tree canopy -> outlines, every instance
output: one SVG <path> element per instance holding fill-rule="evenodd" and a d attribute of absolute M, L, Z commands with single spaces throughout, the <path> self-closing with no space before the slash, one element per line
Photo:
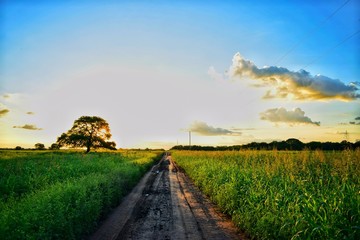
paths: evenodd
<path fill-rule="evenodd" d="M 35 145 L 35 149 L 40 150 L 44 150 L 45 149 L 45 145 L 41 143 L 36 143 Z"/>
<path fill-rule="evenodd" d="M 59 144 L 56 143 L 52 143 L 50 147 L 49 146 L 49 150 L 56 150 L 60 149 L 60 148 Z"/>
<path fill-rule="evenodd" d="M 88 153 L 91 148 L 105 148 L 115 150 L 116 143 L 111 141 L 106 141 L 111 138 L 110 127 L 107 121 L 97 116 L 83 116 L 78 119 L 74 121 L 74 123 L 72 127 L 67 133 L 63 133 L 57 140 L 57 144 L 62 147 L 62 146 L 75 147 L 73 148 L 82 147 L 86 147 L 86 153 Z"/>
<path fill-rule="evenodd" d="M 171 148 L 171 150 L 193 150 L 212 151 L 216 151 L 237 150 L 235 151 L 251 149 L 252 150 L 302 150 L 306 149 L 311 150 L 336 150 L 355 149 L 360 148 L 360 140 L 353 143 L 347 141 L 337 142 L 317 142 L 313 141 L 308 143 L 304 143 L 299 140 L 294 138 L 291 138 L 285 141 L 274 141 L 269 143 L 263 142 L 254 142 L 247 144 L 242 145 L 226 146 L 200 146 L 196 145 L 188 146 L 178 145 Z"/>

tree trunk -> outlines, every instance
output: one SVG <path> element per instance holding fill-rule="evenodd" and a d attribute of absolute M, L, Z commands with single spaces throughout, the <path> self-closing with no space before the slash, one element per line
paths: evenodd
<path fill-rule="evenodd" d="M 86 146 L 87 148 L 86 153 L 89 153 L 90 151 L 90 149 L 92 145 L 92 136 L 91 134 L 87 140 Z"/>
<path fill-rule="evenodd" d="M 86 153 L 89 153 L 90 151 L 90 145 L 88 144 L 87 146 Z"/>

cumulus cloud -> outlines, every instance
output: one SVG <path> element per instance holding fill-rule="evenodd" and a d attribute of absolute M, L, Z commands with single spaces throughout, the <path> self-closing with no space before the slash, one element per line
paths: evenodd
<path fill-rule="evenodd" d="M 13 126 L 13 128 L 19 128 L 29 130 L 42 130 L 42 128 L 39 128 L 35 126 L 37 125 L 30 124 L 26 124 L 22 126 Z"/>
<path fill-rule="evenodd" d="M 360 117 L 355 117 L 354 120 L 356 121 L 349 121 L 348 123 L 342 122 L 338 124 L 340 125 L 360 125 L 360 122 L 356 122 L 360 120 Z"/>
<path fill-rule="evenodd" d="M 209 76 L 213 79 L 220 82 L 225 81 L 224 75 L 221 74 L 217 72 L 215 68 L 212 66 L 210 66 L 207 73 L 208 73 Z"/>
<path fill-rule="evenodd" d="M 222 128 L 218 128 L 211 126 L 210 127 L 207 123 L 199 121 L 194 121 L 190 126 L 188 130 L 192 132 L 195 132 L 201 135 L 207 136 L 211 136 L 230 135 L 240 135 L 241 133 Z"/>
<path fill-rule="evenodd" d="M 10 110 L 8 109 L 1 109 L 0 112 L 0 117 L 2 117 L 6 115 Z"/>
<path fill-rule="evenodd" d="M 237 131 L 235 132 L 244 131 L 256 130 L 256 128 L 241 128 L 234 127 L 230 128 L 231 130 L 232 131 Z"/>
<path fill-rule="evenodd" d="M 338 123 L 338 125 L 360 125 L 360 122 L 350 121 L 347 123 L 343 123 L 345 122 Z"/>
<path fill-rule="evenodd" d="M 321 122 L 316 122 L 312 121 L 309 117 L 305 116 L 305 112 L 298 108 L 289 111 L 282 107 L 281 108 L 277 108 L 269 109 L 264 112 L 260 113 L 260 118 L 261 120 L 265 120 L 276 123 L 287 123 L 291 125 L 294 124 L 310 124 L 319 126 Z"/>
<path fill-rule="evenodd" d="M 252 62 L 243 58 L 240 53 L 236 53 L 233 58 L 229 72 L 230 76 L 235 77 L 257 80 L 258 81 L 255 86 L 271 87 L 273 89 L 266 92 L 263 98 L 284 98 L 291 97 L 298 100 L 312 99 L 310 100 L 326 99 L 353 100 L 360 98 L 359 87 L 358 89 L 359 84 L 356 81 L 347 85 L 339 80 L 320 75 L 313 76 L 308 72 L 304 70 L 296 71 L 291 71 L 284 67 L 268 66 L 261 68 L 258 67 Z"/>

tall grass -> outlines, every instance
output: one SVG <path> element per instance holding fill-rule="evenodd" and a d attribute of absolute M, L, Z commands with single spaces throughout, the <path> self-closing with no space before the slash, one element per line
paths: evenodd
<path fill-rule="evenodd" d="M 131 154 L 127 152 L 105 152 L 84 154 L 77 152 L 56 151 L 52 152 L 46 151 L 0 151 L 0 239 L 78 239 L 84 237 L 93 231 L 99 221 L 114 207 L 118 205 L 122 198 L 137 182 L 154 161 L 160 157 L 161 153 L 145 152 Z"/>
<path fill-rule="evenodd" d="M 339 152 L 305 151 L 298 152 L 256 151 L 232 152 L 207 152 L 177 151 L 172 153 L 174 159 L 179 164 L 201 189 L 207 195 L 225 212 L 230 215 L 238 226 L 248 232 L 250 236 L 260 239 L 360 239 L 360 150 L 350 151 Z"/>

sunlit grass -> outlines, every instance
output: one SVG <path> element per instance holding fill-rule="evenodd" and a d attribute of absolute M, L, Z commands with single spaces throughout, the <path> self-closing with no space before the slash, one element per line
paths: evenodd
<path fill-rule="evenodd" d="M 360 239 L 360 150 L 355 151 L 332 152 L 314 151 L 287 152 L 269 151 L 219 152 L 206 152 L 176 151 L 172 153 L 175 160 L 189 175 L 205 194 L 209 195 L 211 199 L 221 207 L 223 211 L 232 216 L 235 223 L 241 228 L 246 230 L 252 237 L 262 239 Z"/>

